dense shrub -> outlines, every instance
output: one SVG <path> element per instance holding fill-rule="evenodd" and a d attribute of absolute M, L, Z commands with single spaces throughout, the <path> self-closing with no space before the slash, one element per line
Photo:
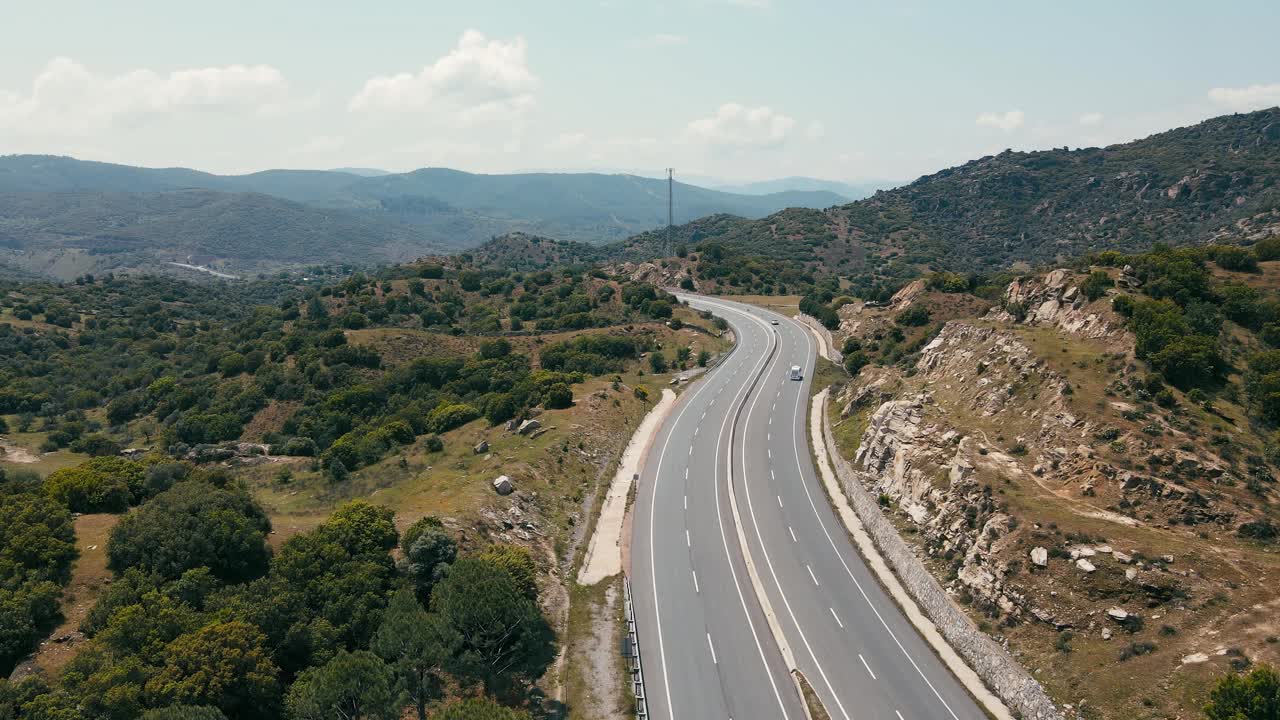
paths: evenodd
<path fill-rule="evenodd" d="M 55 471 L 49 475 L 45 482 L 45 488 L 49 495 L 63 503 L 73 512 L 91 513 L 102 512 L 122 512 L 127 509 L 130 503 L 145 500 L 145 467 L 140 463 L 116 457 L 102 457 L 92 459 L 80 465 Z"/>
<path fill-rule="evenodd" d="M 217 578 L 233 582 L 251 579 L 265 572 L 270 555 L 264 539 L 271 526 L 264 512 L 244 489 L 235 486 L 219 487 L 200 481 L 185 481 L 158 495 L 134 513 L 127 516 L 113 529 L 107 546 L 108 566 L 118 574 L 131 567 L 169 579 L 176 579 L 189 569 L 206 566 Z"/>

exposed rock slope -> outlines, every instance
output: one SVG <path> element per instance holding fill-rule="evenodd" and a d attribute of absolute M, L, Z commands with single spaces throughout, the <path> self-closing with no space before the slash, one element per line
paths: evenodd
<path fill-rule="evenodd" d="M 1198 707 L 1206 684 L 1230 662 L 1276 659 L 1275 620 L 1255 621 L 1280 606 L 1271 583 L 1280 567 L 1274 555 L 1235 536 L 1239 524 L 1268 511 L 1241 481 L 1258 467 L 1239 450 L 1248 447 L 1241 428 L 1230 426 L 1230 407 L 1211 413 L 1178 394 L 1173 409 L 1155 405 L 1133 357 L 1133 339 L 1105 297 L 1089 303 L 1077 285 L 1082 277 L 1059 270 L 1010 284 L 1002 305 L 975 317 L 948 321 L 904 366 L 865 368 L 840 396 L 840 413 L 857 448 L 846 447 L 863 478 L 945 586 L 997 639 L 1004 639 L 1059 702 L 1111 717 L 1156 708 L 1182 718 L 1179 708 Z M 841 333 L 873 344 L 893 315 L 916 303 L 935 302 L 922 287 L 909 286 L 885 307 L 845 307 Z"/>

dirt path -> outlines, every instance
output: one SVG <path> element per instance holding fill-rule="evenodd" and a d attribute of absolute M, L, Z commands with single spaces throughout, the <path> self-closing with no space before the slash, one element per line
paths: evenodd
<path fill-rule="evenodd" d="M 18 446 L 7 440 L 0 439 L 0 461 L 27 464 L 39 462 L 39 457 L 35 455 L 25 448 Z"/>
<path fill-rule="evenodd" d="M 645 417 L 633 435 L 623 455 L 602 507 L 596 527 L 587 549 L 587 554 L 578 575 L 577 582 L 581 585 L 593 585 L 622 571 L 622 534 L 627 501 L 634 477 L 639 472 L 641 463 L 656 433 L 674 405 L 676 396 L 670 389 L 664 389 L 662 399 Z"/>

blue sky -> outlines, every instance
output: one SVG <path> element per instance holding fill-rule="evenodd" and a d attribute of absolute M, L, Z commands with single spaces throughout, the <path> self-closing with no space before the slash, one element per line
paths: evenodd
<path fill-rule="evenodd" d="M 277 167 L 373 166 L 394 170 L 441 165 L 486 173 L 536 168 L 657 170 L 670 164 L 680 173 L 742 181 L 801 174 L 840 180 L 906 179 L 999 150 L 1108 144 L 1223 114 L 1280 104 L 1280 2 L 819 2 L 815 0 L 639 0 L 302 2 L 271 0 L 180 3 L 146 0 L 9 2 L 5 43 L 0 48 L 0 153 L 44 152 L 151 166 L 185 165 L 226 173 Z"/>

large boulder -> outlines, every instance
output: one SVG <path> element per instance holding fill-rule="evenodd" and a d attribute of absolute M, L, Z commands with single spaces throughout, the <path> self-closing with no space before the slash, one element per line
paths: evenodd
<path fill-rule="evenodd" d="M 1047 565 L 1048 553 L 1046 548 L 1042 547 L 1035 547 L 1030 552 L 1030 558 L 1033 564 L 1040 567 L 1046 567 Z"/>
<path fill-rule="evenodd" d="M 541 423 L 535 419 L 528 419 L 520 424 L 517 430 L 518 434 L 527 435 L 535 431 L 541 427 Z"/>
<path fill-rule="evenodd" d="M 501 475 L 493 481 L 492 485 L 497 493 L 503 496 L 508 495 L 513 491 L 514 487 L 510 479 L 507 475 Z"/>

